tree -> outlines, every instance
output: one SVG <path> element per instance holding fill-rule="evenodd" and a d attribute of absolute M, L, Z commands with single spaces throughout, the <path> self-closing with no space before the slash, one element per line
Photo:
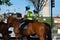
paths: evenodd
<path fill-rule="evenodd" d="M 11 6 L 13 4 L 9 1 L 11 0 L 0 0 L 0 5 L 5 5 L 5 4 L 9 6 Z"/>
<path fill-rule="evenodd" d="M 34 6 L 37 11 L 38 9 L 38 14 L 40 10 L 41 11 L 46 4 L 48 0 L 29 0 L 31 3 L 32 1 L 32 3 Z"/>
<path fill-rule="evenodd" d="M 6 5 L 11 6 L 13 4 L 9 1 L 11 0 L 0 0 L 0 5 Z M 1 11 L 1 7 L 0 9 Z"/>

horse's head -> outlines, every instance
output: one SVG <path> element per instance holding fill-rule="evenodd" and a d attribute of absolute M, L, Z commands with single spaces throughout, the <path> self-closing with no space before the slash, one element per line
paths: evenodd
<path fill-rule="evenodd" d="M 18 22 L 20 23 L 21 20 L 11 16 L 9 17 L 8 17 L 7 21 L 8 25 L 12 25 Z"/>
<path fill-rule="evenodd" d="M 7 23 L 10 25 L 14 23 L 12 22 L 16 19 L 10 16 L 9 18 L 8 16 Z"/>

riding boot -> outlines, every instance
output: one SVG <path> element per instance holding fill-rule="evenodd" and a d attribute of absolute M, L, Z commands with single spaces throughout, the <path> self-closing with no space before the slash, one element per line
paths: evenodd
<path fill-rule="evenodd" d="M 23 34 L 23 30 L 25 29 L 23 29 L 25 25 L 25 22 L 24 22 L 19 29 L 20 29 L 20 34 L 24 35 Z"/>

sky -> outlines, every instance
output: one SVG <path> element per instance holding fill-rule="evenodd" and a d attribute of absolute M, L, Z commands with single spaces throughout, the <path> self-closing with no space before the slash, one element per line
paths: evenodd
<path fill-rule="evenodd" d="M 55 7 L 53 9 L 53 15 L 60 16 L 60 0 L 55 0 Z"/>
<path fill-rule="evenodd" d="M 31 5 L 30 8 L 31 6 L 31 11 L 35 8 L 32 6 L 32 4 L 25 0 L 11 0 L 11 3 L 14 5 L 7 7 L 9 6 L 3 5 L 0 7 L 1 9 L 0 14 L 5 13 L 3 12 L 8 12 L 8 11 L 7 10 L 7 9 L 11 10 L 9 12 L 13 12 L 15 11 L 18 12 L 26 14 L 25 13 L 25 8 L 27 5 Z"/>
<path fill-rule="evenodd" d="M 0 9 L 0 14 L 4 13 L 5 11 L 5 13 L 9 11 L 7 11 L 7 9 L 11 10 L 9 12 L 16 12 L 14 11 L 19 12 L 21 12 L 19 13 L 25 14 L 25 6 L 30 5 L 31 9 L 31 11 L 35 9 L 34 8 L 32 4 L 33 3 L 30 3 L 26 0 L 11 0 L 11 3 L 14 5 L 7 7 L 9 6 L 5 5 L 0 6 L 1 10 Z M 60 0 L 55 0 L 55 7 L 53 9 L 53 16 L 60 16 L 60 4 L 59 6 L 60 2 L 59 4 Z"/>

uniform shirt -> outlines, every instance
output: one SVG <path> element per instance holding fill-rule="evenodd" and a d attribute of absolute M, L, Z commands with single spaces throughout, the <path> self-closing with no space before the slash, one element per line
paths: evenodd
<path fill-rule="evenodd" d="M 27 19 L 29 20 L 33 20 L 33 17 L 32 19 L 33 15 L 32 13 L 29 9 L 27 12 Z"/>

